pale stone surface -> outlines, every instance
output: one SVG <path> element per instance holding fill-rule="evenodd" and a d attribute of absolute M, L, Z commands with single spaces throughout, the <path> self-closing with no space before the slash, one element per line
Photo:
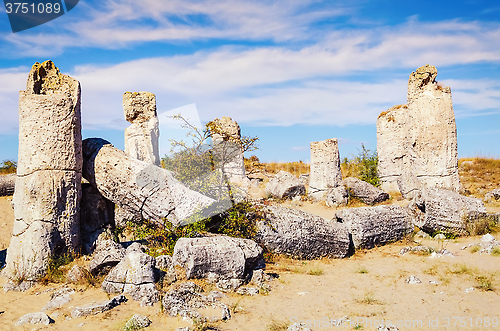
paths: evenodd
<path fill-rule="evenodd" d="M 97 246 L 94 252 L 93 258 L 89 266 L 89 272 L 95 275 L 107 268 L 113 267 L 119 263 L 125 256 L 126 252 L 122 245 L 112 240 L 109 239 L 105 240 L 100 240 L 97 242 Z"/>
<path fill-rule="evenodd" d="M 216 118 L 215 120 L 209 123 L 213 146 L 215 163 L 217 168 L 222 170 L 228 180 L 232 182 L 240 182 L 249 185 L 249 181 L 245 174 L 244 157 L 241 145 L 241 134 L 239 125 L 229 117 L 223 117 L 220 119 Z"/>
<path fill-rule="evenodd" d="M 419 68 L 410 75 L 408 90 L 408 101 L 406 105 L 395 106 L 385 112 L 381 113 L 377 121 L 377 148 L 379 160 L 378 170 L 382 189 L 388 192 L 398 190 L 397 179 L 405 172 L 409 172 L 418 178 L 424 187 L 436 187 L 459 191 L 459 186 L 457 140 L 457 134 L 455 120 L 451 98 L 451 91 L 449 87 L 443 87 L 435 80 L 437 73 L 436 67 L 427 65 Z"/>
<path fill-rule="evenodd" d="M 354 177 L 348 177 L 342 181 L 342 184 L 351 192 L 352 196 L 356 197 L 360 199 L 367 204 L 373 204 L 381 202 L 389 199 L 389 195 L 385 192 L 378 188 L 366 182 Z"/>
<path fill-rule="evenodd" d="M 148 306 L 153 304 L 159 300 L 159 293 L 155 286 L 155 276 L 154 272 L 155 264 L 155 260 L 152 256 L 145 254 L 141 244 L 134 243 L 127 248 L 125 257 L 108 273 L 102 284 L 102 289 L 108 293 L 121 293 L 130 294 L 134 300 L 141 301 L 141 306 Z"/>
<path fill-rule="evenodd" d="M 283 254 L 302 259 L 312 259 L 326 257 L 343 258 L 348 254 L 350 242 L 346 225 L 333 221 L 327 220 L 318 216 L 302 211 L 275 205 L 261 206 L 265 214 L 265 221 L 258 222 L 258 230 L 255 240 L 271 251 L 279 254 Z"/>
<path fill-rule="evenodd" d="M 71 314 L 72 318 L 82 317 L 86 316 L 95 315 L 109 310 L 114 308 L 122 303 L 127 301 L 127 299 L 124 295 L 120 295 L 106 301 L 99 303 L 93 303 L 86 305 L 82 307 L 76 307 L 73 309 Z"/>
<path fill-rule="evenodd" d="M 311 157 L 309 181 L 309 196 L 316 200 L 322 200 L 327 192 L 328 188 L 334 188 L 340 185 L 342 178 L 340 167 L 340 158 L 337 139 L 329 139 L 322 141 L 310 143 Z"/>
<path fill-rule="evenodd" d="M 156 96 L 152 93 L 143 91 L 141 92 L 125 92 L 123 96 L 123 103 L 122 103 L 126 120 L 131 123 L 142 123 L 147 121 L 157 116 L 156 110 Z"/>
<path fill-rule="evenodd" d="M 305 194 L 305 187 L 299 179 L 290 173 L 284 171 L 280 171 L 269 181 L 265 188 L 266 195 L 274 197 L 280 199 L 287 198 L 291 198 Z"/>
<path fill-rule="evenodd" d="M 11 195 L 14 193 L 16 178 L 17 178 L 16 174 L 10 174 L 8 175 L 0 175 L 0 196 L 6 196 Z"/>
<path fill-rule="evenodd" d="M 413 225 L 410 216 L 404 208 L 394 205 L 386 206 L 364 207 L 345 209 L 336 213 L 335 218 L 336 220 L 345 224 L 352 237 L 353 242 L 356 249 L 361 248 L 371 248 L 382 245 L 402 239 L 406 235 L 413 231 Z"/>
<path fill-rule="evenodd" d="M 242 279 L 253 270 L 261 268 L 265 265 L 262 254 L 262 248 L 252 240 L 239 238 L 235 238 L 221 235 L 216 236 L 195 238 L 180 238 L 177 242 L 174 249 L 173 260 L 174 265 L 178 265 L 184 268 L 186 279 L 197 278 L 207 278 L 209 275 L 218 279 Z"/>
<path fill-rule="evenodd" d="M 401 194 L 404 199 L 411 199 L 418 195 L 418 194 L 421 189 L 422 185 L 419 179 L 414 175 L 410 173 L 405 171 L 402 175 L 398 177 L 397 182 L 398 187 Z"/>
<path fill-rule="evenodd" d="M 78 81 L 66 75 L 62 75 L 50 60 L 41 64 L 35 63 L 30 71 L 26 91 L 20 91 L 19 108 L 19 150 L 16 186 L 13 200 L 15 219 L 12 239 L 7 253 L 6 264 L 3 274 L 13 281 L 29 284 L 45 274 L 48 258 L 54 254 L 77 252 L 80 247 L 80 213 L 82 153 L 80 102 L 80 85 Z"/>
<path fill-rule="evenodd" d="M 30 313 L 23 316 L 15 323 L 15 326 L 21 326 L 27 324 L 38 324 L 49 325 L 49 324 L 54 322 L 48 315 L 42 312 L 37 312 L 35 313 Z"/>
<path fill-rule="evenodd" d="M 81 266 L 75 265 L 68 271 L 68 272 L 66 276 L 67 281 L 71 282 L 72 283 L 78 283 L 80 282 L 85 278 L 84 271 Z"/>
<path fill-rule="evenodd" d="M 85 140 L 83 144 L 84 156 L 84 165 L 83 172 L 86 179 L 99 190 L 102 195 L 120 207 L 133 214 L 139 214 L 145 219 L 153 221 L 160 221 L 164 217 L 173 224 L 177 225 L 196 212 L 209 206 L 215 202 L 214 200 L 187 188 L 174 178 L 171 172 L 145 162 L 134 159 L 105 140 L 96 138 Z"/>
<path fill-rule="evenodd" d="M 489 203 L 491 203 L 493 199 L 495 200 L 499 200 L 500 198 L 500 189 L 495 189 L 485 194 L 484 200 Z"/>
<path fill-rule="evenodd" d="M 349 201 L 349 197 L 348 192 L 345 186 L 337 186 L 339 187 L 329 189 L 325 197 L 325 203 L 330 207 L 336 207 L 343 206 L 347 205 Z"/>
<path fill-rule="evenodd" d="M 68 287 L 64 287 L 57 290 L 51 294 L 51 300 L 40 310 L 43 311 L 50 310 L 61 307 L 62 306 L 67 303 L 68 303 L 72 300 L 71 297 L 73 293 L 74 295 L 74 289 Z"/>
<path fill-rule="evenodd" d="M 482 200 L 463 196 L 455 192 L 448 190 L 432 188 L 425 188 L 414 198 L 407 209 L 413 214 L 414 224 L 421 229 L 429 233 L 440 231 L 444 233 L 449 233 L 457 235 L 467 235 L 467 222 L 474 222 L 478 217 L 486 215 L 486 209 Z"/>
<path fill-rule="evenodd" d="M 81 213 L 81 234 L 83 250 L 86 254 L 90 254 L 94 251 L 98 237 L 102 233 L 106 231 L 112 233 L 115 227 L 114 218 L 114 213 L 115 207 L 114 203 L 103 197 L 95 187 L 88 183 L 83 183 L 82 188 Z"/>

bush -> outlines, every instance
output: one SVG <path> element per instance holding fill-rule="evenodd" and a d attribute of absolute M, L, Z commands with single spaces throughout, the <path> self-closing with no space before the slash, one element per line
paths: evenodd
<path fill-rule="evenodd" d="M 0 167 L 0 174 L 7 174 L 16 173 L 17 169 L 17 162 L 10 160 L 4 160 Z"/>
<path fill-rule="evenodd" d="M 380 186 L 380 180 L 378 176 L 378 157 L 376 151 L 372 152 L 365 148 L 364 144 L 362 144 L 362 150 L 352 159 L 344 158 L 341 163 L 341 167 L 343 178 L 350 177 L 356 177 L 375 186 Z"/>

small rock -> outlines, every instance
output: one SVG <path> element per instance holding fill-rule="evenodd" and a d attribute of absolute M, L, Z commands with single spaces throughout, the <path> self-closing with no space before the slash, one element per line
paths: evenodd
<path fill-rule="evenodd" d="M 85 316 L 93 315 L 107 311 L 121 304 L 122 303 L 127 301 L 127 298 L 123 295 L 119 295 L 107 301 L 99 303 L 95 303 L 91 304 L 81 307 L 75 307 L 72 311 L 71 315 L 74 318 Z"/>
<path fill-rule="evenodd" d="M 259 294 L 259 290 L 258 288 L 250 287 L 240 287 L 236 292 L 237 294 L 244 295 L 248 295 L 252 296 L 257 295 Z"/>
<path fill-rule="evenodd" d="M 439 282 L 437 281 L 431 280 L 430 279 L 429 284 L 434 285 L 439 285 Z"/>
<path fill-rule="evenodd" d="M 78 283 L 84 279 L 84 272 L 80 266 L 76 265 L 74 265 L 69 271 L 66 276 L 66 278 L 69 282 L 74 283 Z"/>
<path fill-rule="evenodd" d="M 464 290 L 466 291 L 464 292 L 468 293 L 473 291 L 474 289 L 474 287 L 471 287 Z"/>
<path fill-rule="evenodd" d="M 396 326 L 392 325 L 385 326 L 383 325 L 377 328 L 377 331 L 397 331 L 399 330 Z"/>
<path fill-rule="evenodd" d="M 312 329 L 308 328 L 306 324 L 302 322 L 298 322 L 291 324 L 287 329 L 287 331 L 312 331 Z"/>
<path fill-rule="evenodd" d="M 46 314 L 42 312 L 38 312 L 34 313 L 30 313 L 23 316 L 14 324 L 17 326 L 21 326 L 25 324 L 40 324 L 49 325 L 50 323 L 54 323 L 54 321 Z"/>
<path fill-rule="evenodd" d="M 128 320 L 124 328 L 124 330 L 136 330 L 148 327 L 151 323 L 151 321 L 148 317 L 137 314 L 136 314 L 129 320 Z"/>
<path fill-rule="evenodd" d="M 64 287 L 60 289 L 51 294 L 51 300 L 40 310 L 43 311 L 53 309 L 60 307 L 65 304 L 71 301 L 71 295 L 75 292 L 73 288 Z"/>
<path fill-rule="evenodd" d="M 233 292 L 243 284 L 244 280 L 240 279 L 231 279 L 227 280 L 220 280 L 216 283 L 216 287 L 222 291 L 225 292 Z"/>
<path fill-rule="evenodd" d="M 409 284 L 418 284 L 422 283 L 421 280 L 417 277 L 413 275 L 411 276 L 407 279 L 406 280 L 405 282 Z"/>
<path fill-rule="evenodd" d="M 482 235 L 481 241 L 484 242 L 491 242 L 495 240 L 495 239 L 492 235 L 488 233 L 483 236 Z"/>

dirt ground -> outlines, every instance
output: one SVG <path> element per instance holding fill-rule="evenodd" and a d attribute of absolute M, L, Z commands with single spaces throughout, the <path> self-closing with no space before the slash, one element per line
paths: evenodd
<path fill-rule="evenodd" d="M 429 255 L 410 253 L 400 256 L 399 251 L 410 242 L 400 242 L 366 251 L 359 251 L 353 256 L 342 260 L 326 259 L 311 261 L 302 261 L 279 257 L 267 266 L 266 272 L 278 273 L 279 277 L 271 282 L 271 290 L 267 295 L 245 296 L 230 294 L 223 300 L 232 310 L 232 320 L 213 325 L 220 330 L 285 330 L 291 322 L 302 321 L 314 330 L 327 330 L 339 328 L 349 330 L 376 330 L 377 324 L 390 322 L 399 326 L 399 330 L 461 330 L 500 329 L 500 256 L 475 253 L 471 249 L 461 250 L 463 246 L 480 241 L 481 237 L 469 237 L 445 242 L 425 240 L 423 244 L 437 248 L 443 246 L 456 256 L 433 258 Z M 162 314 L 160 302 L 151 307 L 140 307 L 138 302 L 131 300 L 106 313 L 84 318 L 70 319 L 72 307 L 108 300 L 108 295 L 98 288 L 81 285 L 69 285 L 77 290 L 72 301 L 60 308 L 46 312 L 56 322 L 48 326 L 15 327 L 15 322 L 24 314 L 39 311 L 50 299 L 50 292 L 43 292 L 62 284 L 52 284 L 33 288 L 24 293 L 0 291 L 0 330 L 93 330 L 120 330 L 131 316 L 136 313 L 148 316 L 153 322 L 147 330 L 174 330 L 178 327 L 191 326 L 188 322 Z M 0 251 L 4 252 L 9 242 L 14 217 L 8 197 L 0 197 Z M 329 218 L 333 217 L 335 210 L 322 205 L 305 202 L 288 202 L 298 208 Z M 412 274 L 420 279 L 421 284 L 409 284 L 404 281 Z M 337 320 L 348 317 L 342 325 L 336 326 Z M 0 277 L 0 284 L 4 284 L 6 279 Z"/>

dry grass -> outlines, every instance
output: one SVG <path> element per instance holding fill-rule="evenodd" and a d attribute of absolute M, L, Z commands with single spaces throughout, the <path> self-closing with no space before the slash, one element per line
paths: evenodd
<path fill-rule="evenodd" d="M 310 165 L 303 162 L 302 160 L 298 162 L 278 163 L 272 162 L 263 164 L 266 172 L 274 174 L 282 170 L 290 173 L 296 176 L 310 172 Z"/>
<path fill-rule="evenodd" d="M 492 190 L 500 187 L 500 159 L 475 157 L 473 158 L 463 158 L 459 160 L 459 169 L 460 181 L 466 191 L 466 193 L 482 199 L 486 193 Z"/>

